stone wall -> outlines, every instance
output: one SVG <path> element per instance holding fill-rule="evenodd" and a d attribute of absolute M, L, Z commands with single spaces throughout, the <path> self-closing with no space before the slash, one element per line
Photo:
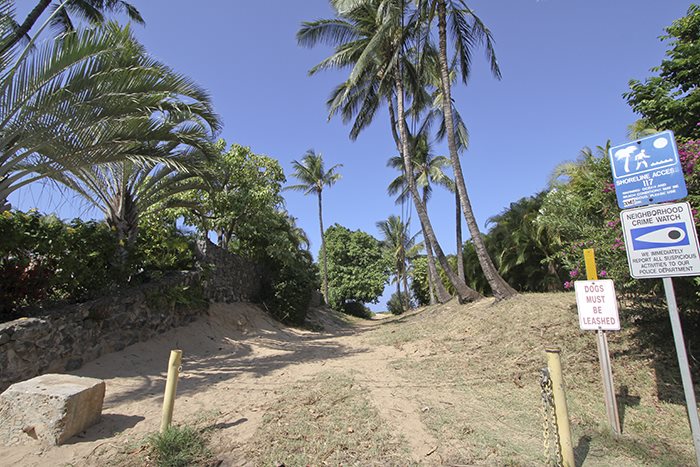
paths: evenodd
<path fill-rule="evenodd" d="M 77 369 L 85 363 L 107 353 L 118 351 L 129 345 L 147 340 L 172 328 L 188 324 L 207 312 L 207 301 L 216 302 L 253 301 L 260 295 L 261 274 L 256 266 L 210 243 L 200 246 L 198 253 L 202 271 L 173 273 L 156 282 L 125 290 L 96 300 L 54 309 L 40 317 L 23 318 L 0 324 L 0 392 L 5 390 L 10 384 L 48 372 L 57 373 Z"/>
<path fill-rule="evenodd" d="M 227 303 L 234 302 L 259 302 L 263 280 L 263 272 L 261 267 L 250 261 L 229 252 L 206 239 L 198 242 L 197 247 L 198 260 L 204 272 L 203 284 L 207 298 L 213 302 Z"/>

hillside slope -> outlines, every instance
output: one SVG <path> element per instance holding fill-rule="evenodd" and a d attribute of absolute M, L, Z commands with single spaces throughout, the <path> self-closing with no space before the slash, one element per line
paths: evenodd
<path fill-rule="evenodd" d="M 540 465 L 544 463 L 539 369 L 545 365 L 544 346 L 552 344 L 561 346 L 578 465 L 693 465 L 693 453 L 681 389 L 671 361 L 639 346 L 634 325 L 609 337 L 624 434 L 617 440 L 607 431 L 594 334 L 579 331 L 572 294 L 556 294 L 530 294 L 496 304 L 490 299 L 469 305 L 449 303 L 381 321 L 361 322 L 322 309 L 313 312 L 313 331 L 285 328 L 252 305 L 212 305 L 208 317 L 148 342 L 135 345 L 86 365 L 77 374 L 104 378 L 108 385 L 103 421 L 67 445 L 46 450 L 33 446 L 0 450 L 0 459 L 14 465 L 144 465 L 148 455 L 142 443 L 147 433 L 158 429 L 168 349 L 183 348 L 183 367 L 173 421 L 198 427 L 208 436 L 214 457 L 225 465 L 403 465 Z"/>

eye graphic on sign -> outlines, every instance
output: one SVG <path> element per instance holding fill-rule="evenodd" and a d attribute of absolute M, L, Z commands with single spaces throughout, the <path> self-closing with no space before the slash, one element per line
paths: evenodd
<path fill-rule="evenodd" d="M 656 230 L 639 236 L 634 239 L 637 241 L 652 243 L 665 243 L 663 244 L 680 242 L 687 236 L 683 229 L 676 227 L 668 227 L 662 229 Z"/>
<path fill-rule="evenodd" d="M 630 233 L 634 250 L 654 249 L 664 247 L 688 245 L 690 240 L 688 236 L 687 229 L 684 223 L 671 223 L 665 224 L 631 229 Z"/>

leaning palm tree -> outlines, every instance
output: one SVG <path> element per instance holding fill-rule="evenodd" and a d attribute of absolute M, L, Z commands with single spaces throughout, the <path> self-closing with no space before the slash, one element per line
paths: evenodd
<path fill-rule="evenodd" d="M 418 186 L 422 191 L 422 199 L 426 209 L 432 193 L 432 185 L 436 184 L 448 187 L 451 186 L 449 177 L 445 174 L 444 170 L 449 164 L 449 160 L 443 156 L 433 156 L 426 134 L 419 132 L 418 136 L 412 138 L 414 177 Z M 450 295 L 445 288 L 437 272 L 431 243 L 426 239 L 425 246 L 428 263 L 428 274 L 430 297 L 430 304 L 435 303 L 435 292 L 440 303 L 444 303 L 450 299 Z M 390 167 L 400 170 L 401 174 L 392 181 L 388 188 L 388 193 L 393 196 L 398 194 L 397 203 L 404 202 L 409 196 L 406 178 L 403 172 L 404 165 L 402 156 L 394 156 L 386 163 Z"/>
<path fill-rule="evenodd" d="M 48 23 L 60 33 L 74 32 L 75 28 L 75 18 L 83 20 L 93 24 L 105 23 L 105 13 L 125 12 L 131 21 L 144 25 L 144 21 L 138 10 L 131 4 L 123 0 L 65 0 L 61 1 L 45 0 L 39 0 L 21 23 L 13 21 L 10 33 L 7 40 L 0 47 L 0 53 L 4 53 L 13 47 L 24 38 L 28 36 L 31 30 L 44 12 L 49 9 L 53 12 Z"/>
<path fill-rule="evenodd" d="M 319 43 L 326 43 L 335 47 L 335 53 L 311 69 L 310 74 L 329 68 L 351 68 L 348 79 L 334 90 L 328 102 L 331 116 L 339 112 L 345 121 L 354 120 L 350 136 L 354 137 L 371 122 L 381 102 L 387 102 L 392 122 L 392 130 L 405 166 L 405 173 L 413 174 L 406 120 L 407 110 L 405 95 L 417 96 L 415 89 L 422 84 L 410 77 L 415 75 L 411 61 L 406 59 L 405 49 L 416 29 L 416 16 L 410 16 L 405 24 L 409 3 L 401 0 L 330 0 L 339 18 L 304 23 L 296 36 L 300 45 L 313 46 Z M 438 242 L 413 177 L 409 175 L 407 179 L 409 192 L 423 227 L 424 235 L 434 247 L 437 258 L 461 300 L 476 300 L 480 295 L 470 288 L 450 269 L 447 259 Z"/>
<path fill-rule="evenodd" d="M 387 219 L 376 223 L 377 227 L 382 235 L 382 246 L 391 258 L 395 269 L 395 278 L 397 289 L 397 296 L 401 303 L 404 310 L 408 307 L 409 302 L 408 297 L 408 283 L 407 278 L 410 258 L 414 257 L 421 247 L 421 245 L 416 245 L 416 238 L 418 233 L 411 236 L 409 232 L 410 226 L 402 221 L 399 217 L 392 215 Z M 401 292 L 401 284 L 402 280 L 404 285 L 404 296 Z"/>
<path fill-rule="evenodd" d="M 201 146 L 203 133 L 218 131 L 219 122 L 207 93 L 193 82 L 148 56 L 143 48 L 133 37 L 129 29 L 110 24 L 103 27 L 79 31 L 40 45 L 30 53 L 27 47 L 18 58 L 8 58 L 7 66 L 0 78 L 0 206 L 7 206 L 7 198 L 10 193 L 39 179 L 72 171 L 76 173 L 100 163 L 113 163 L 128 160 L 138 163 L 158 161 L 173 165 L 168 147 L 175 146 L 195 148 Z"/>
<path fill-rule="evenodd" d="M 468 195 L 459 156 L 452 102 L 450 70 L 447 48 L 448 28 L 447 24 L 449 18 L 451 37 L 455 48 L 454 60 L 459 66 L 459 73 L 465 84 L 471 71 L 471 57 L 473 46 L 483 42 L 493 75 L 500 79 L 501 74 L 495 55 L 491 33 L 481 20 L 466 4 L 464 0 L 419 0 L 419 10 L 422 10 L 429 29 L 436 12 L 438 21 L 438 53 L 440 65 L 440 84 L 446 133 L 456 186 L 465 219 L 484 275 L 497 299 L 505 299 L 515 295 L 516 291 L 503 280 L 490 257 L 478 227 Z"/>
<path fill-rule="evenodd" d="M 286 187 L 286 190 L 303 191 L 305 195 L 313 193 L 317 194 L 318 204 L 319 220 L 323 258 L 323 293 L 325 302 L 328 303 L 329 295 L 328 286 L 327 255 L 323 223 L 322 206 L 322 194 L 324 187 L 330 187 L 341 178 L 340 174 L 336 172 L 337 167 L 342 167 L 342 164 L 337 164 L 325 171 L 323 158 L 321 154 L 315 153 L 313 149 L 308 149 L 300 163 L 297 159 L 292 162 L 293 170 L 293 176 L 302 183 Z"/>

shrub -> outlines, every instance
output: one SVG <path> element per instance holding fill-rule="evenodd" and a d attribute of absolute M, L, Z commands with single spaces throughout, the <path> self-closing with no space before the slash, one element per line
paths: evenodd
<path fill-rule="evenodd" d="M 103 223 L 75 219 L 68 224 L 53 216 L 44 216 L 35 211 L 25 213 L 17 211 L 7 211 L 0 214 L 0 236 L 3 240 L 0 245 L 0 315 L 8 319 L 20 307 L 37 303 L 42 300 L 82 300 L 90 297 L 97 291 L 102 290 L 118 282 L 122 277 L 119 271 L 115 271 L 112 264 L 116 247 L 116 239 L 112 231 Z"/>
<path fill-rule="evenodd" d="M 399 315 L 405 312 L 410 306 L 409 299 L 405 293 L 399 294 L 395 291 L 387 302 L 387 308 L 389 312 L 395 315 Z"/>
<path fill-rule="evenodd" d="M 361 318 L 366 319 L 372 319 L 373 313 L 363 303 L 355 301 L 350 301 L 342 304 L 342 311 L 347 314 Z"/>

